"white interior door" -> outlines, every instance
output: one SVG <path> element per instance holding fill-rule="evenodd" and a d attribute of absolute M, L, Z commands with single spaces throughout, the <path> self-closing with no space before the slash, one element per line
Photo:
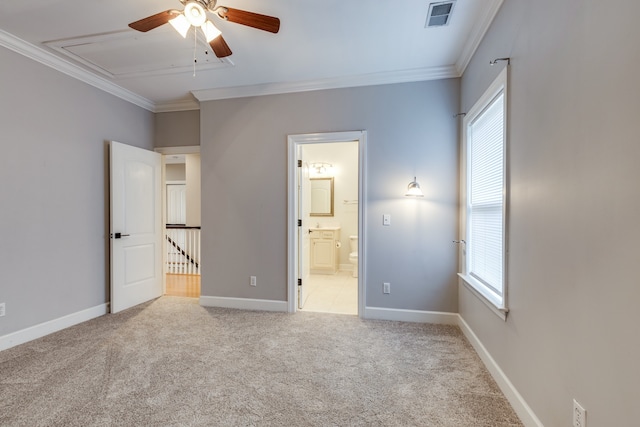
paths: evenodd
<path fill-rule="evenodd" d="M 162 295 L 162 239 L 161 154 L 115 142 L 110 143 L 110 175 L 111 291 L 111 312 L 115 313 Z"/>
<path fill-rule="evenodd" d="M 302 245 L 302 258 L 303 262 L 302 269 L 302 273 L 303 283 L 307 283 L 307 290 L 310 277 L 311 257 L 310 253 L 311 243 L 309 228 L 311 228 L 311 196 L 311 183 L 309 170 L 309 166 L 307 162 L 303 162 L 302 181 L 302 216 L 303 220 Z"/>
<path fill-rule="evenodd" d="M 167 210 L 166 212 L 167 224 L 174 224 L 186 225 L 186 184 L 166 184 L 166 190 Z"/>
<path fill-rule="evenodd" d="M 302 147 L 300 147 L 300 153 L 299 158 L 302 162 L 302 166 L 297 169 L 299 169 L 298 190 L 298 217 L 302 220 L 302 224 L 298 229 L 298 274 L 302 284 L 298 286 L 298 308 L 302 310 L 308 296 L 310 269 L 310 238 L 309 234 L 310 214 L 310 206 L 311 202 L 310 195 L 310 180 L 308 164 L 302 160 Z"/>

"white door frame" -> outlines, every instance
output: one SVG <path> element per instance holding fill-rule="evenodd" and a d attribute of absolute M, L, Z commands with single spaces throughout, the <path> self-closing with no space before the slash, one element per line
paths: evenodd
<path fill-rule="evenodd" d="M 365 244 L 366 238 L 365 231 L 366 205 L 365 201 L 366 167 L 366 149 L 367 131 L 356 131 L 306 134 L 288 135 L 288 219 L 287 223 L 288 239 L 288 248 L 287 253 L 288 265 L 287 280 L 288 312 L 293 313 L 297 312 L 298 244 L 298 232 L 297 228 L 298 212 L 298 186 L 297 159 L 298 147 L 303 144 L 358 141 L 359 159 L 358 208 L 358 316 L 363 318 L 365 310 L 365 282 Z"/>
<path fill-rule="evenodd" d="M 163 187 L 162 196 L 162 225 L 163 233 L 165 232 L 167 218 L 166 217 L 166 186 L 167 182 L 165 173 L 166 165 L 165 156 L 170 155 L 200 154 L 200 146 L 175 146 L 171 147 L 156 147 L 154 151 L 162 154 L 162 189 Z M 166 292 L 167 257 L 167 241 L 163 234 L 162 256 L 163 274 L 163 296 Z"/>

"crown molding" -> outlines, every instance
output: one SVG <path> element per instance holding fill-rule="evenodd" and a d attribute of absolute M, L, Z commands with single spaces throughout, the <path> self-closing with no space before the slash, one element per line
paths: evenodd
<path fill-rule="evenodd" d="M 477 19 L 455 65 L 448 66 L 356 75 L 307 81 L 274 83 L 195 90 L 191 92 L 195 99 L 185 99 L 174 101 L 155 103 L 77 65 L 37 46 L 20 39 L 0 28 L 0 45 L 31 59 L 140 107 L 155 113 L 164 112 L 197 110 L 201 107 L 198 102 L 235 98 L 311 91 L 366 86 L 402 83 L 461 77 L 498 12 L 504 0 L 491 0 L 489 6 L 484 9 L 484 13 Z"/>
<path fill-rule="evenodd" d="M 457 72 L 461 77 L 485 35 L 498 12 L 504 0 L 492 0 L 488 7 L 484 8 L 484 13 L 475 20 L 474 25 L 459 57 L 455 65 Z"/>
<path fill-rule="evenodd" d="M 445 66 L 399 71 L 367 74 L 315 80 L 284 83 L 270 83 L 254 85 L 217 88 L 212 89 L 196 90 L 191 92 L 199 102 L 225 99 L 311 91 L 344 88 L 412 82 L 461 77 L 454 66 Z"/>
<path fill-rule="evenodd" d="M 200 154 L 200 146 L 177 146 L 173 147 L 155 147 L 154 151 L 164 155 L 177 155 L 196 154 Z"/>
<path fill-rule="evenodd" d="M 181 111 L 200 110 L 200 105 L 197 99 L 185 99 L 181 100 L 155 103 L 155 107 L 154 112 L 157 113 L 170 112 Z"/>
<path fill-rule="evenodd" d="M 155 112 L 155 104 L 151 101 L 117 85 L 49 52 L 32 44 L 20 39 L 5 31 L 0 29 L 0 45 L 6 48 L 42 64 L 122 99 L 152 112 Z"/>

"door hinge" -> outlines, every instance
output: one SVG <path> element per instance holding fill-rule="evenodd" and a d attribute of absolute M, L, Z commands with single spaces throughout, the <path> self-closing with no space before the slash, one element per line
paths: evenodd
<path fill-rule="evenodd" d="M 302 286 L 302 279 L 300 278 L 296 280 L 298 280 L 298 286 Z"/>
<path fill-rule="evenodd" d="M 299 219 L 297 221 L 298 226 L 301 227 L 302 225 L 302 221 L 303 220 Z"/>
<path fill-rule="evenodd" d="M 298 167 L 302 167 L 302 160 L 298 160 L 297 163 Z"/>

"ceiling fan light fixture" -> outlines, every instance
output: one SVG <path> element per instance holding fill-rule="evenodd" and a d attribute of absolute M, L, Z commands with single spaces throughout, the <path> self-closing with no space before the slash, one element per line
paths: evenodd
<path fill-rule="evenodd" d="M 204 24 L 207 19 L 206 12 L 203 6 L 199 2 L 195 1 L 191 1 L 186 4 L 184 11 L 184 15 L 190 24 L 196 27 L 200 27 Z"/>
<path fill-rule="evenodd" d="M 209 20 L 207 20 L 205 24 L 201 26 L 202 30 L 204 33 L 207 43 L 211 43 L 210 42 L 221 34 L 221 31 L 215 27 L 213 23 Z"/>
<path fill-rule="evenodd" d="M 178 33 L 184 38 L 185 38 L 191 26 L 184 14 L 180 13 L 176 18 L 174 18 L 168 21 Z"/>

